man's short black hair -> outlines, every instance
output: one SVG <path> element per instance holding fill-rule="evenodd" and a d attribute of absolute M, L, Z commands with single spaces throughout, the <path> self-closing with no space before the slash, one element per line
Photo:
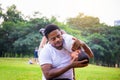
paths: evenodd
<path fill-rule="evenodd" d="M 58 29 L 59 31 L 60 29 L 57 25 L 53 24 L 49 24 L 45 27 L 44 34 L 46 37 L 47 38 L 48 38 L 48 34 L 54 30 Z"/>

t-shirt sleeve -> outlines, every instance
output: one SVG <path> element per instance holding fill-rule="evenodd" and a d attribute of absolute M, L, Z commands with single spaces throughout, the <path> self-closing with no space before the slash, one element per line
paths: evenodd
<path fill-rule="evenodd" d="M 52 60 L 50 56 L 50 52 L 48 48 L 48 50 L 44 48 L 43 48 L 39 54 L 39 63 L 40 65 L 47 64 L 52 64 Z"/>

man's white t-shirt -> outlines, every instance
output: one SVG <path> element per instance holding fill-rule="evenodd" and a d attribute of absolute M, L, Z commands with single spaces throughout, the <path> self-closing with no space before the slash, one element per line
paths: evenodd
<path fill-rule="evenodd" d="M 64 42 L 63 47 L 69 51 L 69 52 L 73 52 L 72 49 L 73 43 L 76 41 L 72 38 L 75 38 L 71 35 L 67 34 L 63 34 L 62 36 L 64 40 Z"/>
<path fill-rule="evenodd" d="M 39 55 L 39 59 L 40 65 L 47 64 L 52 64 L 54 68 L 59 68 L 67 66 L 69 63 L 70 65 L 71 57 L 69 51 L 67 51 L 67 50 L 63 48 L 62 50 L 58 50 L 56 49 L 52 46 L 50 45 L 52 44 L 47 43 L 44 47 L 40 52 Z M 63 74 L 56 78 L 56 79 L 59 78 L 68 78 L 72 80 L 73 80 L 73 69 L 71 69 L 67 71 Z M 46 80 L 44 76 L 43 74 L 43 80 Z"/>

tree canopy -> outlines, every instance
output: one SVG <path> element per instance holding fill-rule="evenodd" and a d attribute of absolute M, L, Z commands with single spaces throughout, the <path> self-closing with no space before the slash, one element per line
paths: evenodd
<path fill-rule="evenodd" d="M 96 26 L 100 24 L 99 18 L 97 17 L 87 16 L 82 13 L 79 13 L 79 15 L 73 18 L 69 18 L 67 19 L 67 23 L 71 25 L 72 26 L 74 26 L 78 28 L 82 27 L 83 28 L 88 27 L 92 27 Z"/>

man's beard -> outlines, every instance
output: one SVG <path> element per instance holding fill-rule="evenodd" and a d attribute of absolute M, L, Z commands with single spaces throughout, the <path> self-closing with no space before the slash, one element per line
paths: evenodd
<path fill-rule="evenodd" d="M 63 42 L 57 42 L 56 45 L 51 45 L 57 49 L 59 49 L 59 50 L 63 48 Z M 59 46 L 55 46 L 58 44 L 62 44 Z"/>

